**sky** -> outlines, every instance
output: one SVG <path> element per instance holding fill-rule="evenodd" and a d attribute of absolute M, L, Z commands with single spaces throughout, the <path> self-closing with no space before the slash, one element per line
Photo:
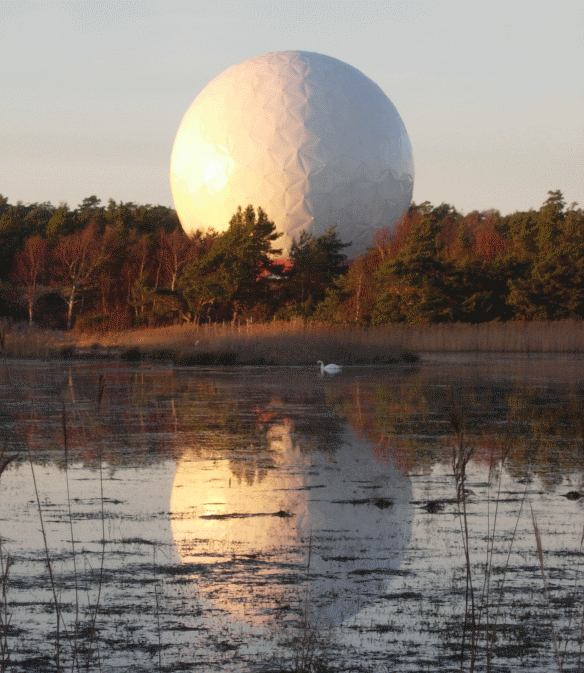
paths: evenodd
<path fill-rule="evenodd" d="M 226 69 L 257 54 L 294 49 L 319 52 L 350 63 L 378 84 L 398 109 L 412 142 L 415 166 L 414 202 L 449 203 L 463 213 L 494 208 L 503 214 L 540 207 L 551 190 L 561 190 L 568 205 L 575 202 L 584 208 L 584 2 L 577 0 L 368 1 L 178 2 L 171 0 L 160 2 L 0 2 L 0 192 L 11 203 L 66 202 L 74 209 L 86 196 L 97 195 L 105 205 L 108 200 L 173 206 L 169 180 L 169 164 L 173 141 L 185 111 L 207 83 Z"/>

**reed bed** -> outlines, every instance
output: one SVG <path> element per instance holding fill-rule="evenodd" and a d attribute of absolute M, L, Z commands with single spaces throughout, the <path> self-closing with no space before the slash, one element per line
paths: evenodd
<path fill-rule="evenodd" d="M 110 335 L 99 342 L 101 347 L 117 348 L 123 352 L 135 347 L 147 354 L 155 356 L 170 352 L 175 363 L 184 360 L 187 365 L 189 357 L 202 353 L 231 355 L 232 359 L 226 363 L 249 364 L 295 365 L 313 364 L 319 359 L 345 364 L 386 364 L 402 360 L 406 349 L 398 348 L 388 341 L 389 332 L 352 326 L 342 327 L 336 326 L 306 325 L 299 322 L 240 325 L 220 324 L 213 325 L 172 327 L 138 332 L 126 332 Z"/>
<path fill-rule="evenodd" d="M 30 326 L 26 323 L 15 323 L 6 319 L 0 319 L 0 353 L 5 357 L 16 359 L 49 359 L 53 357 L 64 348 L 74 348 L 78 335 L 55 330 L 42 329 L 35 326 Z"/>
<path fill-rule="evenodd" d="M 376 327 L 306 324 L 301 321 L 242 324 L 186 325 L 103 333 L 62 332 L 6 323 L 1 325 L 0 346 L 5 356 L 12 358 L 51 358 L 60 354 L 115 357 L 133 350 L 134 359 L 154 358 L 194 364 L 191 358 L 205 354 L 225 354 L 224 364 L 251 364 L 304 365 L 320 359 L 346 364 L 384 364 L 408 359 L 408 354 L 423 352 L 560 353 L 584 353 L 584 321 L 565 320 L 550 322 L 498 322 L 475 324 L 440 324 L 421 326 L 394 324 Z"/>
<path fill-rule="evenodd" d="M 584 321 L 576 320 L 556 321 L 508 322 L 494 322 L 475 324 L 458 323 L 411 327 L 400 325 L 385 326 L 380 329 L 388 329 L 392 331 L 398 347 L 403 347 L 407 343 L 414 351 L 441 352 L 489 352 L 512 353 L 577 353 L 584 352 Z"/>

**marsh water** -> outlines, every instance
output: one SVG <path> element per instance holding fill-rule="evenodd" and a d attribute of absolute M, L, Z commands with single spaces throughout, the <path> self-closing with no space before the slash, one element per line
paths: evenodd
<path fill-rule="evenodd" d="M 337 376 L 321 376 L 317 368 L 179 368 L 164 364 L 126 365 L 102 362 L 11 362 L 2 366 L 0 393 L 3 460 L 11 458 L 0 478 L 0 521 L 2 580 L 0 635 L 3 670 L 198 671 L 451 671 L 462 670 L 582 670 L 582 569 L 584 429 L 584 357 L 577 356 L 427 355 L 411 366 L 346 368 Z M 470 453 L 463 498 L 458 498 L 452 459 L 460 445 Z"/>

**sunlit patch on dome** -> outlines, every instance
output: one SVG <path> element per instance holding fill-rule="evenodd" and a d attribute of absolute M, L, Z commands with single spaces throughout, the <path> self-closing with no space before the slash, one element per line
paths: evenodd
<path fill-rule="evenodd" d="M 355 68 L 335 58 L 311 52 L 287 51 L 256 56 L 224 71 L 201 91 L 185 114 L 176 136 L 171 156 L 170 179 L 174 202 L 183 228 L 187 233 L 210 228 L 224 232 L 238 206 L 261 207 L 283 235 L 278 244 L 287 256 L 294 238 L 304 231 L 319 237 L 334 224 L 342 241 L 353 244 L 347 251 L 352 258 L 373 245 L 375 230 L 393 226 L 410 205 L 415 177 L 411 143 L 398 111 L 379 86 Z"/>

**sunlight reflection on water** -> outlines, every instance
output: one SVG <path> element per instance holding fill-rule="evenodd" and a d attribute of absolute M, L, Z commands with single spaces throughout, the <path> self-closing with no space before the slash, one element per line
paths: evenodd
<path fill-rule="evenodd" d="M 171 497 L 172 530 L 183 562 L 227 562 L 241 571 L 230 573 L 230 584 L 210 582 L 205 591 L 214 595 L 224 608 L 240 618 L 263 623 L 273 618 L 273 609 L 282 603 L 291 586 L 306 584 L 309 619 L 317 626 L 335 626 L 354 615 L 386 588 L 388 572 L 398 568 L 411 531 L 412 508 L 410 481 L 391 464 L 374 456 L 370 442 L 360 440 L 352 433 L 346 432 L 333 455 L 304 455 L 294 443 L 290 429 L 281 424 L 270 429 L 270 447 L 274 454 L 274 463 L 261 479 L 247 480 L 234 477 L 227 458 L 201 462 L 184 457 L 178 464 Z"/>

